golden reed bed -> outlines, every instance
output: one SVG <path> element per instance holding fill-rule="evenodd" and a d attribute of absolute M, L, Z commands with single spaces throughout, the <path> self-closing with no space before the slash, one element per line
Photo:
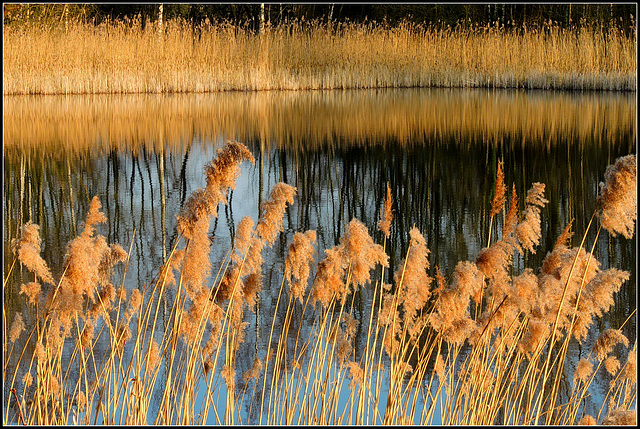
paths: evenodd
<path fill-rule="evenodd" d="M 614 90 L 636 90 L 636 53 L 635 26 L 627 36 L 616 27 L 595 30 L 577 27 L 569 31 L 551 23 L 539 29 L 513 30 L 492 26 L 461 29 L 441 28 L 404 23 L 395 28 L 387 28 L 369 23 L 314 24 L 295 22 L 267 28 L 261 36 L 244 27 L 206 23 L 195 27 L 185 21 L 173 20 L 166 23 L 160 32 L 153 24 L 142 28 L 139 22 L 111 22 L 97 26 L 69 23 L 68 29 L 37 26 L 4 26 L 4 94 L 168 93 L 243 90 L 292 90 L 395 87 L 467 87 Z"/>
<path fill-rule="evenodd" d="M 504 180 L 502 163 L 498 164 L 487 245 L 473 260 L 431 270 L 425 238 L 415 226 L 408 233 L 410 244 L 403 262 L 394 273 L 384 273 L 389 264 L 385 247 L 394 218 L 394 202 L 389 186 L 378 224 L 382 244 L 376 243 L 363 223 L 352 218 L 338 244 L 323 251 L 316 263 L 316 230 L 299 231 L 290 238 L 274 315 L 262 315 L 270 329 L 266 350 L 254 350 L 253 365 L 240 372 L 238 350 L 245 340 L 262 284 L 262 263 L 283 228 L 283 217 L 289 205 L 295 204 L 296 188 L 282 182 L 275 185 L 256 222 L 248 216 L 239 221 L 233 243 L 219 273 L 212 269 L 209 229 L 229 189 L 234 189 L 241 163 L 255 160 L 243 143 L 229 142 L 205 168 L 205 185 L 191 194 L 178 215 L 176 245 L 156 276 L 130 292 L 110 282 L 116 265 L 127 262 L 128 254 L 119 244 L 109 244 L 96 228 L 106 221 L 98 196 L 91 203 L 83 231 L 67 246 L 62 277 L 56 279 L 40 254 L 42 242 L 37 224 L 25 223 L 20 237 L 11 241 L 14 263 L 3 282 L 22 264 L 28 279 L 20 288 L 26 311 L 5 315 L 3 345 L 9 359 L 4 362 L 5 401 L 3 423 L 41 424 L 96 423 L 156 424 L 249 423 L 284 424 L 518 424 L 635 424 L 637 392 L 637 342 L 631 345 L 618 326 L 603 331 L 592 348 L 583 350 L 580 360 L 569 351 L 569 342 L 583 343 L 591 324 L 610 309 L 615 294 L 630 274 L 615 268 L 602 269 L 593 252 L 597 239 L 607 234 L 632 238 L 636 230 L 636 155 L 623 156 L 606 169 L 589 227 L 598 231 L 593 243 L 573 239 L 570 221 L 539 267 L 514 272 L 513 261 L 517 253 L 535 252 L 541 237 L 541 213 L 547 202 L 544 183 L 533 183 L 526 195 L 520 196 Z M 612 377 L 599 411 L 586 414 L 582 406 L 599 371 Z M 370 314 L 360 315 L 353 300 L 362 287 L 374 291 Z M 312 321 L 310 333 L 295 322 L 306 318 Z"/>

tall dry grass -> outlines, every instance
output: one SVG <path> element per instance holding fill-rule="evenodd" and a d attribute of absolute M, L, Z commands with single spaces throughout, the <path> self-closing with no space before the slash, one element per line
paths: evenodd
<path fill-rule="evenodd" d="M 254 159 L 244 145 L 230 141 L 205 168 L 206 186 L 193 192 L 178 217 L 179 239 L 155 278 L 131 292 L 110 282 L 117 264 L 127 264 L 128 252 L 116 244 L 108 244 L 96 227 L 106 221 L 98 197 L 93 199 L 80 235 L 68 244 L 62 277 L 55 280 L 40 254 L 41 239 L 37 225 L 27 223 L 12 244 L 15 260 L 33 274 L 33 281 L 21 286 L 27 310 L 9 319 L 4 307 L 4 348 L 9 351 L 4 364 L 5 423 L 42 424 L 96 423 L 113 424 L 407 424 L 534 424 L 635 423 L 637 394 L 636 343 L 631 346 L 619 327 L 604 330 L 593 346 L 579 360 L 569 352 L 569 344 L 583 343 L 591 324 L 610 309 L 615 295 L 630 273 L 602 267 L 592 251 L 601 233 L 633 235 L 636 221 L 636 155 L 624 156 L 607 168 L 590 225 L 598 231 L 590 249 L 586 233 L 575 247 L 569 223 L 539 268 L 514 272 L 513 261 L 517 253 L 535 252 L 540 240 L 541 215 L 546 204 L 544 184 L 534 183 L 523 199 L 498 176 L 490 214 L 493 233 L 475 260 L 459 262 L 447 275 L 447 267 L 431 270 L 425 238 L 416 227 L 409 231 L 409 249 L 395 272 L 384 275 L 389 262 L 385 249 L 395 209 L 390 188 L 379 215 L 382 244 L 377 244 L 362 221 L 351 219 L 337 245 L 324 251 L 316 263 L 316 234 L 314 230 L 296 233 L 289 245 L 273 315 L 268 317 L 266 350 L 256 350 L 252 365 L 242 372 L 239 357 L 262 284 L 263 255 L 283 229 L 283 217 L 297 190 L 284 183 L 277 184 L 262 205 L 258 222 L 248 217 L 240 220 L 233 243 L 218 273 L 211 269 L 208 227 L 240 171 L 240 163 Z M 586 414 L 582 401 L 589 396 L 597 371 L 610 373 L 611 381 L 598 413 Z M 372 290 L 373 302 L 361 318 L 355 298 L 364 287 Z M 13 349 L 21 336 L 27 336 L 23 349 Z M 303 330 L 302 319 L 311 321 Z"/>
<path fill-rule="evenodd" d="M 628 36 L 618 28 L 592 30 L 585 25 L 566 30 L 550 22 L 539 29 L 519 30 L 487 25 L 450 28 L 404 23 L 394 28 L 374 23 L 309 23 L 296 21 L 276 26 L 267 26 L 261 35 L 244 27 L 209 22 L 196 26 L 184 21 L 175 20 L 166 22 L 160 34 L 154 25 L 143 26 L 134 20 L 107 22 L 99 25 L 69 24 L 68 30 L 37 25 L 4 27 L 4 94 L 37 94 L 156 93 L 264 90 L 289 90 L 402 87 L 470 87 L 611 90 L 636 90 L 636 53 L 635 26 Z"/>

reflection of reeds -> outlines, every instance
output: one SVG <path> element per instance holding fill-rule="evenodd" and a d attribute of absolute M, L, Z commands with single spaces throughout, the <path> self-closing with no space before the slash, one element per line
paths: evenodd
<path fill-rule="evenodd" d="M 636 90 L 635 31 L 626 36 L 618 27 L 591 29 L 586 26 L 567 30 L 553 24 L 533 29 L 508 29 L 500 26 L 444 28 L 404 22 L 394 28 L 368 23 L 309 24 L 299 20 L 274 27 L 268 26 L 259 35 L 244 27 L 237 27 L 224 23 L 193 25 L 187 21 L 171 20 L 166 22 L 159 44 L 156 28 L 136 22 L 107 22 L 97 26 L 74 24 L 66 32 L 37 26 L 4 26 L 4 94 L 47 94 L 203 92 L 233 90 L 286 90 L 441 86 L 458 87 Z"/>
<path fill-rule="evenodd" d="M 17 259 L 36 277 L 21 289 L 29 303 L 26 312 L 14 314 L 8 336 L 11 357 L 20 337 L 29 336 L 13 370 L 5 377 L 5 389 L 13 393 L 7 399 L 4 423 L 19 421 L 27 424 L 108 423 L 146 424 L 243 423 L 296 424 L 434 423 L 455 424 L 557 424 L 625 422 L 635 419 L 636 377 L 636 343 L 623 361 L 614 347 L 630 345 L 620 329 L 604 330 L 587 356 L 577 361 L 568 393 L 559 388 L 567 370 L 569 339 L 582 343 L 593 320 L 609 310 L 615 293 L 630 275 L 614 268 L 604 270 L 583 244 L 570 248 L 570 227 L 566 228 L 536 274 L 531 268 L 516 273 L 512 261 L 516 252 L 532 252 L 539 243 L 540 216 L 547 202 L 543 184 L 533 183 L 521 213 L 513 190 L 508 213 L 500 214 L 507 187 L 497 186 L 498 201 L 491 213 L 498 227 L 502 219 L 502 233 L 472 261 L 459 261 L 448 280 L 439 267 L 431 278 L 426 240 L 416 227 L 409 231 L 409 250 L 388 286 L 375 268 L 389 267 L 385 248 L 374 242 L 365 225 L 353 218 L 336 246 L 326 250 L 324 259 L 314 262 L 316 232 L 295 233 L 289 247 L 270 329 L 267 350 L 255 349 L 251 367 L 241 371 L 239 355 L 256 297 L 260 290 L 263 251 L 283 229 L 283 214 L 294 199 L 295 188 L 279 182 L 263 205 L 258 223 L 247 217 L 240 221 L 230 254 L 215 277 L 211 274 L 207 230 L 226 189 L 233 188 L 240 162 L 254 159 L 243 144 L 230 141 L 206 168 L 207 186 L 193 193 L 181 212 L 179 226 L 186 247 L 174 248 L 152 284 L 129 292 L 109 282 L 114 266 L 127 258 L 126 252 L 97 233 L 96 225 L 105 221 L 98 198 L 92 200 L 83 232 L 69 244 L 63 276 L 54 282 L 40 256 L 38 226 L 27 223 L 12 249 Z M 608 169 L 600 198 L 609 211 L 631 210 L 627 195 L 635 177 L 635 155 L 629 155 Z M 613 378 L 599 413 L 590 416 L 583 405 L 597 372 L 604 371 Z M 357 298 L 370 286 L 380 307 L 371 304 L 363 317 Z M 393 200 L 389 191 L 381 213 L 381 231 L 388 231 Z M 39 281 L 51 283 L 47 294 L 39 296 Z M 149 399 L 158 392 L 161 404 L 154 409 Z M 299 323 L 308 317 L 310 326 Z"/>
<path fill-rule="evenodd" d="M 305 147 L 344 146 L 376 144 L 392 141 L 408 146 L 420 141 L 468 141 L 467 136 L 484 135 L 482 143 L 508 141 L 528 146 L 536 142 L 551 144 L 558 141 L 581 142 L 594 140 L 602 144 L 623 139 L 636 140 L 636 97 L 610 94 L 592 94 L 500 92 L 474 90 L 454 91 L 441 89 L 421 90 L 407 89 L 386 91 L 277 92 L 203 94 L 49 97 L 4 97 L 3 128 L 5 157 L 14 157 L 29 148 L 41 150 L 49 157 L 67 154 L 107 153 L 113 149 L 140 152 L 145 150 L 156 152 L 170 144 L 177 145 L 169 149 L 180 149 L 195 140 L 214 141 L 221 135 L 249 142 L 262 135 L 267 145 L 290 147 L 304 142 Z"/>

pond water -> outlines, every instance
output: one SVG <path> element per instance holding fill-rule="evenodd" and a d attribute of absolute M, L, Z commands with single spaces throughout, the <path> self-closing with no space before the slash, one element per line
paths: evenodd
<path fill-rule="evenodd" d="M 67 243 L 78 233 L 92 197 L 98 195 L 108 222 L 97 231 L 129 251 L 130 259 L 124 280 L 126 289 L 140 288 L 150 283 L 176 242 L 176 216 L 191 192 L 206 185 L 203 168 L 229 139 L 244 143 L 256 159 L 255 165 L 244 162 L 235 187 L 210 229 L 214 273 L 231 246 L 238 222 L 247 215 L 258 221 L 260 205 L 278 181 L 297 187 L 295 203 L 285 212 L 283 233 L 265 257 L 259 315 L 272 315 L 282 276 L 284 255 L 295 231 L 317 230 L 319 260 L 326 249 L 336 245 L 352 217 L 364 222 L 375 242 L 383 242 L 377 226 L 388 183 L 394 199 L 395 216 L 387 246 L 392 274 L 404 258 L 412 225 L 426 237 L 432 273 L 437 265 L 447 278 L 459 261 L 474 260 L 487 240 L 490 208 L 498 161 L 503 160 L 507 187 L 513 183 L 521 200 L 534 182 L 546 183 L 547 206 L 542 210 L 542 237 L 536 253 L 516 258 L 514 265 L 518 272 L 530 266 L 535 272 L 565 226 L 574 218 L 574 246 L 578 245 L 596 206 L 598 188 L 606 168 L 619 157 L 636 152 L 636 94 L 426 89 L 396 89 L 356 91 L 223 93 L 215 94 L 4 97 L 4 272 L 13 264 L 9 243 L 29 219 L 41 226 L 42 255 L 58 279 Z M 613 309 L 593 326 L 589 342 L 604 328 L 620 326 L 636 308 L 636 240 L 603 234 L 594 251 L 603 269 L 614 267 L 631 272 L 631 278 L 617 295 Z M 5 320 L 12 320 L 15 311 L 23 311 L 23 297 L 17 294 L 25 272 L 14 270 L 5 288 Z M 263 323 L 250 342 L 257 350 L 266 345 L 269 320 L 251 319 L 251 324 Z M 632 344 L 635 340 L 636 316 L 623 329 Z M 244 367 L 250 367 L 253 356 L 248 353 Z M 592 243 L 595 235 L 591 229 L 586 243 Z M 606 390 L 608 381 L 601 380 L 601 388 Z"/>

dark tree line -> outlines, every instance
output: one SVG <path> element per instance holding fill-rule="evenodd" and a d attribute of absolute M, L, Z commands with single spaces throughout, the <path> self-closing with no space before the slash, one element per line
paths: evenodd
<path fill-rule="evenodd" d="M 163 20 L 181 18 L 192 22 L 196 25 L 207 19 L 212 22 L 223 21 L 258 29 L 262 12 L 265 22 L 275 25 L 295 20 L 309 22 L 366 22 L 385 23 L 392 26 L 402 21 L 446 26 L 499 24 L 507 27 L 530 28 L 540 26 L 550 22 L 563 27 L 569 27 L 574 25 L 603 27 L 614 26 L 624 29 L 634 28 L 637 8 L 635 3 L 583 4 L 529 4 L 525 3 L 509 4 L 364 4 L 326 3 L 322 4 L 286 3 L 239 3 L 235 4 L 162 4 Z M 4 4 L 4 23 L 19 22 L 37 19 L 61 23 L 69 19 L 77 19 L 98 24 L 108 19 L 115 20 L 139 16 L 142 23 L 156 21 L 159 17 L 159 4 L 115 4 L 111 3 L 95 4 Z"/>

